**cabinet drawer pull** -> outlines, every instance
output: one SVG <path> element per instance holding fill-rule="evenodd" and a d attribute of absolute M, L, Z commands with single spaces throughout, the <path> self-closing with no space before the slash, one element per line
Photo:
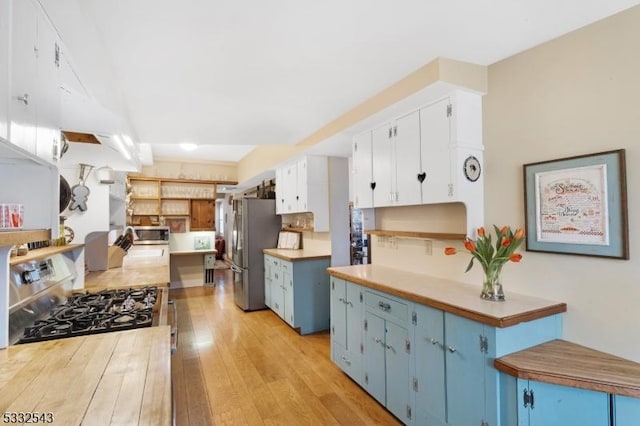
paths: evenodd
<path fill-rule="evenodd" d="M 455 353 L 456 351 L 456 349 L 450 346 L 447 346 L 447 350 L 451 353 Z"/>
<path fill-rule="evenodd" d="M 27 93 L 23 94 L 25 95 L 19 96 L 18 95 L 17 100 L 23 102 L 25 106 L 29 104 L 29 94 Z"/>
<path fill-rule="evenodd" d="M 382 310 L 386 312 L 389 312 L 391 309 L 391 305 L 387 303 L 381 301 L 378 303 L 378 307 Z"/>
<path fill-rule="evenodd" d="M 433 345 L 439 344 L 439 341 L 433 338 L 426 338 L 426 340 L 430 342 Z"/>

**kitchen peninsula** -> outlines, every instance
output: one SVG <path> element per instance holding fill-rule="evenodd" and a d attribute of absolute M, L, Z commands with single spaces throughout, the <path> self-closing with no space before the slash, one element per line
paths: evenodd
<path fill-rule="evenodd" d="M 360 265 L 328 268 L 331 280 L 331 358 L 337 365 L 405 424 L 453 424 L 458 425 L 499 424 L 503 391 L 499 373 L 491 364 L 495 358 L 560 337 L 562 330 L 562 313 L 566 312 L 566 304 L 510 293 L 506 302 L 488 302 L 479 297 L 477 286 L 376 265 Z"/>

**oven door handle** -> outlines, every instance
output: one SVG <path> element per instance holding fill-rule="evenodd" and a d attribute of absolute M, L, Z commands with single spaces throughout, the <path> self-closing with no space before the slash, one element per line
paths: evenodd
<path fill-rule="evenodd" d="M 172 341 L 171 346 L 171 354 L 175 354 L 177 352 L 178 338 L 178 327 L 177 306 L 174 300 L 169 300 L 167 303 L 172 306 L 173 314 L 173 318 L 171 332 L 171 337 Z"/>

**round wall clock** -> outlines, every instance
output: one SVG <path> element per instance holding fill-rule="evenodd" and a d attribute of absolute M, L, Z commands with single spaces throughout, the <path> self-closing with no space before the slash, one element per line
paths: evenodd
<path fill-rule="evenodd" d="M 470 156 L 465 159 L 463 167 L 463 171 L 465 176 L 468 181 L 474 182 L 478 180 L 481 174 L 481 166 L 479 160 L 474 156 Z"/>

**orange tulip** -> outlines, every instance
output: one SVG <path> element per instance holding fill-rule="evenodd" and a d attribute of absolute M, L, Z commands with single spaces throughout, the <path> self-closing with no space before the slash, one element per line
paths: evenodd
<path fill-rule="evenodd" d="M 508 238 L 504 238 L 501 243 L 502 246 L 504 247 L 508 247 L 512 242 L 512 240 Z"/>
<path fill-rule="evenodd" d="M 479 237 L 484 237 L 485 235 L 485 231 L 484 227 L 480 227 L 477 229 L 477 233 Z"/>
<path fill-rule="evenodd" d="M 465 240 L 464 245 L 464 246 L 468 251 L 473 252 L 474 252 L 476 248 L 475 243 L 471 240 Z"/>
<path fill-rule="evenodd" d="M 518 229 L 515 234 L 514 237 L 516 240 L 522 239 L 524 237 L 525 233 L 524 229 Z"/>
<path fill-rule="evenodd" d="M 504 226 L 500 229 L 500 233 L 503 235 L 506 234 L 509 229 L 509 227 L 508 226 Z"/>
<path fill-rule="evenodd" d="M 510 256 L 509 260 L 513 262 L 520 262 L 523 256 L 519 253 L 515 253 Z"/>
<path fill-rule="evenodd" d="M 457 252 L 456 248 L 452 247 L 446 247 L 444 250 L 445 255 L 455 255 Z"/>

